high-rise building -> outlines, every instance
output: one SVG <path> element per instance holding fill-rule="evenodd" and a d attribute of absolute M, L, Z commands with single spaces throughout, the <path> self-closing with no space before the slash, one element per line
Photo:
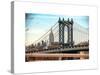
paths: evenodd
<path fill-rule="evenodd" d="M 54 42 L 54 36 L 51 28 L 51 31 L 49 35 L 49 45 L 52 45 L 50 44 Z"/>

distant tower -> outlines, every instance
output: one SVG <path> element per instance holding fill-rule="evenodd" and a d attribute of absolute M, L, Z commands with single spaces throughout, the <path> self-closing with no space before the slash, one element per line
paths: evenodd
<path fill-rule="evenodd" d="M 51 28 L 51 31 L 49 35 L 49 44 L 50 46 L 53 41 L 54 43 L 54 36 Z"/>

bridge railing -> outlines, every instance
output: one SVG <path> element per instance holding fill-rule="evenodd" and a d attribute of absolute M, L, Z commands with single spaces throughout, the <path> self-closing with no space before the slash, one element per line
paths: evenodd
<path fill-rule="evenodd" d="M 63 48 L 61 47 L 57 47 L 59 48 L 54 48 L 42 49 L 34 49 L 36 50 L 33 49 L 27 50 L 26 53 L 34 53 L 47 51 L 54 50 L 59 50 Z M 68 48 L 80 48 L 89 47 L 89 45 L 75 45 L 71 47 L 65 47 Z"/>

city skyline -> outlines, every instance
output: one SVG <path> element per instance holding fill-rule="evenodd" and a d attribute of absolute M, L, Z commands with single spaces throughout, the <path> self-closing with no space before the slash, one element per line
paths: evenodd
<path fill-rule="evenodd" d="M 73 18 L 74 21 L 78 24 L 84 28 L 88 29 L 89 21 L 89 17 L 87 16 L 72 16 L 60 15 L 56 15 L 42 14 L 27 13 L 25 15 L 25 24 L 26 38 L 26 42 L 25 40 L 26 45 L 30 45 L 31 44 L 40 37 L 48 31 L 51 27 L 52 26 L 58 21 L 59 17 L 64 18 L 66 20 L 69 18 Z"/>

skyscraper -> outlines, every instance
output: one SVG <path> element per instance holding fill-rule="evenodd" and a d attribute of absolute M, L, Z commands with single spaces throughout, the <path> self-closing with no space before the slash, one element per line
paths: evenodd
<path fill-rule="evenodd" d="M 54 42 L 54 36 L 51 28 L 51 31 L 49 35 L 49 45 L 52 45 L 50 44 Z"/>

